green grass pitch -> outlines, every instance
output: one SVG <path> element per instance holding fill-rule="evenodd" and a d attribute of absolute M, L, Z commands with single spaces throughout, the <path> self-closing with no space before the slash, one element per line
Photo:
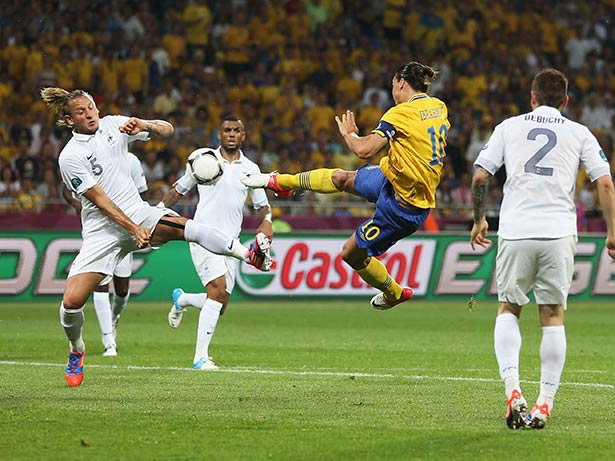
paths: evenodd
<path fill-rule="evenodd" d="M 78 388 L 68 388 L 62 375 L 68 349 L 58 321 L 58 304 L 0 304 L 0 459 L 78 459 L 339 460 L 454 459 L 610 459 L 615 452 L 615 305 L 603 303 L 571 303 L 567 315 L 568 357 L 553 415 L 546 429 L 510 431 L 503 422 L 505 399 L 495 360 L 492 341 L 495 303 L 482 300 L 471 313 L 464 303 L 415 301 L 386 312 L 372 310 L 365 299 L 350 301 L 290 299 L 232 303 L 220 321 L 210 352 L 221 371 L 205 372 L 191 370 L 198 312 L 189 310 L 178 330 L 168 327 L 166 316 L 170 303 L 131 302 L 121 321 L 118 332 L 119 357 L 103 358 L 100 336 L 92 304 L 88 303 L 84 336 L 87 346 L 84 383 Z M 523 390 L 531 406 L 538 393 L 540 331 L 535 305 L 529 305 L 522 316 L 523 347 L 521 361 Z"/>

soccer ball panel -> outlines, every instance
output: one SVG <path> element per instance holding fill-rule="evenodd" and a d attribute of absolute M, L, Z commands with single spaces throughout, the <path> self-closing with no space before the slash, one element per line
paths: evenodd
<path fill-rule="evenodd" d="M 196 152 L 188 158 L 187 169 L 198 184 L 205 185 L 212 185 L 218 182 L 224 171 L 224 161 L 217 153 L 211 150 L 204 150 L 200 152 Z"/>

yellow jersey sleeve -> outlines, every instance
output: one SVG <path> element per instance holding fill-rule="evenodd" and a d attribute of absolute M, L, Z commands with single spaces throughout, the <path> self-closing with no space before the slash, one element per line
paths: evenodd
<path fill-rule="evenodd" d="M 401 103 L 389 109 L 382 117 L 377 127 L 371 132 L 386 137 L 389 142 L 389 154 L 381 159 L 380 166 L 382 171 L 394 188 L 400 198 L 406 202 L 419 208 L 435 208 L 435 191 L 439 183 L 443 162 L 446 155 L 444 150 L 450 125 L 447 108 L 443 101 L 420 92 L 407 102 Z"/>

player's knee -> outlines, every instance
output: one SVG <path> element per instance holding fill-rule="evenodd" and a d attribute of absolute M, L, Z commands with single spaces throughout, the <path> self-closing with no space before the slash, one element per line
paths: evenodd
<path fill-rule="evenodd" d="M 63 298 L 63 305 L 65 309 L 69 310 L 78 309 L 82 307 L 86 303 L 87 297 L 85 298 L 81 295 L 77 293 L 71 292 L 65 292 Z"/>
<path fill-rule="evenodd" d="M 354 180 L 356 173 L 355 171 L 336 170 L 332 175 L 332 181 L 335 186 L 341 191 L 350 191 L 354 190 Z"/>

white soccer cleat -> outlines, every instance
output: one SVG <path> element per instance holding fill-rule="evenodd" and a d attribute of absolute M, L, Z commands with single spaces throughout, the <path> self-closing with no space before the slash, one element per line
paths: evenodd
<path fill-rule="evenodd" d="M 260 188 L 264 188 L 268 185 L 270 178 L 270 174 L 262 173 L 247 173 L 243 172 L 240 177 L 240 181 L 246 186 L 255 189 Z"/>
<path fill-rule="evenodd" d="M 545 403 L 539 406 L 537 405 L 534 406 L 527 417 L 527 424 L 530 428 L 535 429 L 542 429 L 545 427 L 548 420 L 550 416 L 549 406 Z"/>
<path fill-rule="evenodd" d="M 395 301 L 391 301 L 387 300 L 382 292 L 372 297 L 370 301 L 370 305 L 374 308 L 380 310 L 386 310 L 390 309 L 403 302 L 410 300 L 413 296 L 413 292 L 411 288 L 405 287 L 402 292 L 402 295 L 400 299 Z"/>
<path fill-rule="evenodd" d="M 519 390 L 515 389 L 511 395 L 507 402 L 507 410 L 505 418 L 505 422 L 509 428 L 514 430 L 528 426 L 527 425 L 527 402 Z"/>
<path fill-rule="evenodd" d="M 241 182 L 246 186 L 254 189 L 259 188 L 263 188 L 271 190 L 279 197 L 289 197 L 296 192 L 292 189 L 286 189 L 279 185 L 277 181 L 278 173 L 274 171 L 270 173 L 242 173 L 240 179 Z"/>
<path fill-rule="evenodd" d="M 115 357 L 119 354 L 117 354 L 117 349 L 116 345 L 110 345 L 106 347 L 105 350 L 102 355 L 105 357 Z"/>
<path fill-rule="evenodd" d="M 260 232 L 255 235 L 255 240 L 250 244 L 249 251 L 244 256 L 244 262 L 251 265 L 264 272 L 270 271 L 274 265 L 274 262 L 270 255 L 271 242 L 267 236 L 264 233 Z"/>
<path fill-rule="evenodd" d="M 175 288 L 172 293 L 172 297 L 173 303 L 170 311 L 168 315 L 168 322 L 171 328 L 178 328 L 182 320 L 183 314 L 186 309 L 181 307 L 178 302 L 179 298 L 185 292 L 180 288 Z"/>
<path fill-rule="evenodd" d="M 220 368 L 209 358 L 202 358 L 197 361 L 198 362 L 193 363 L 193 368 L 197 370 L 212 371 L 217 370 Z"/>

